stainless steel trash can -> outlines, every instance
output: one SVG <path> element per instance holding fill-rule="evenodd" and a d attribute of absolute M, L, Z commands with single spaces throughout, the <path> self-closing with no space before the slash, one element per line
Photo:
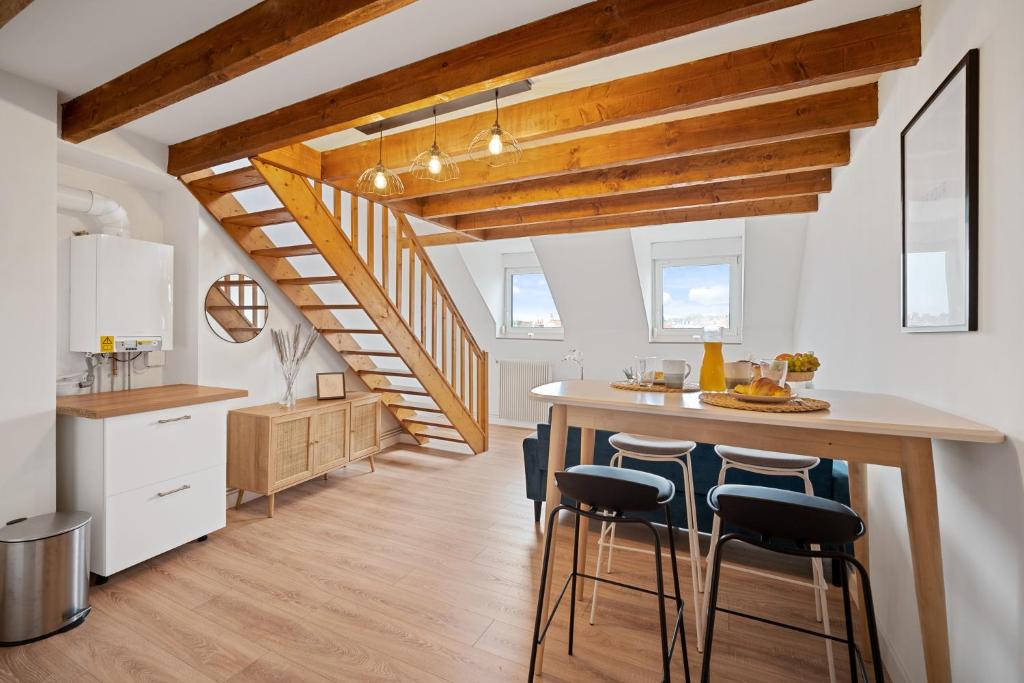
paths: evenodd
<path fill-rule="evenodd" d="M 0 527 L 0 645 L 14 645 L 40 639 L 80 624 L 88 614 L 90 514 L 82 512 L 59 512 L 25 519 Z"/>

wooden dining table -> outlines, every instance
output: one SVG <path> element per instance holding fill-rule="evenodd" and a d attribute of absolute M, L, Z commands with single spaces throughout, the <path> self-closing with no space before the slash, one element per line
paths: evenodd
<path fill-rule="evenodd" d="M 1005 436 L 996 429 L 893 395 L 832 390 L 807 390 L 801 394 L 830 402 L 829 410 L 803 413 L 775 413 L 714 407 L 700 402 L 699 393 L 669 393 L 615 389 L 605 380 L 570 380 L 543 385 L 531 390 L 531 398 L 552 404 L 546 495 L 546 501 L 560 500 L 554 474 L 564 469 L 568 426 L 581 428 L 580 463 L 593 463 L 595 430 L 623 432 L 846 460 L 849 466 L 851 505 L 871 528 L 867 518 L 866 465 L 900 468 L 921 631 L 928 680 L 934 683 L 951 682 L 949 642 L 932 443 L 933 439 L 993 444 L 1002 442 Z M 554 534 L 542 610 L 546 615 L 549 609 L 557 534 Z M 868 567 L 867 534 L 855 543 L 855 556 Z M 586 567 L 586 525 L 581 526 L 580 567 Z M 538 650 L 538 674 L 543 663 L 543 642 Z"/>

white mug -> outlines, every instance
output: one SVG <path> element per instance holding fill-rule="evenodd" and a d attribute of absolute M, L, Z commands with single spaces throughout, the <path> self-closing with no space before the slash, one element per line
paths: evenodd
<path fill-rule="evenodd" d="M 666 387 L 670 387 L 681 388 L 692 370 L 692 365 L 684 360 L 677 360 L 665 359 L 662 364 L 662 368 L 664 373 L 664 379 Z"/>

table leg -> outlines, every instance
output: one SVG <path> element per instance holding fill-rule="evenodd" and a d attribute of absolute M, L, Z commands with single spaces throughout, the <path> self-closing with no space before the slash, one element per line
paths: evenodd
<path fill-rule="evenodd" d="M 952 680 L 949 647 L 947 615 L 940 538 L 935 477 L 931 440 L 922 438 L 907 438 L 903 440 L 901 471 L 920 624 L 922 636 L 927 678 L 930 683 L 948 683 Z"/>
<path fill-rule="evenodd" d="M 860 462 L 848 462 L 851 507 L 856 511 L 863 521 L 867 532 L 854 543 L 854 555 L 870 573 L 869 558 L 869 543 L 868 536 L 870 529 L 868 514 L 867 465 Z M 868 648 L 869 639 L 863 592 L 863 587 L 857 579 L 858 590 L 854 594 L 858 596 L 859 617 L 859 633 L 862 650 L 865 660 L 870 660 L 871 654 Z M 851 578 L 859 575 L 853 574 Z"/>
<path fill-rule="evenodd" d="M 590 428 L 582 428 L 581 432 L 580 451 L 580 464 L 593 464 L 594 458 L 595 436 L 595 430 Z M 580 547 L 578 555 L 579 559 L 577 570 L 585 573 L 587 562 L 588 534 L 589 530 L 589 519 L 583 518 L 581 522 L 579 539 Z M 582 601 L 584 596 L 584 578 L 578 578 L 578 599 Z"/>
<path fill-rule="evenodd" d="M 549 442 L 545 512 L 547 515 L 561 502 L 560 494 L 555 482 L 555 473 L 564 469 L 565 463 L 565 452 L 567 437 L 567 408 L 563 405 L 554 405 L 552 409 Z M 558 534 L 553 531 L 554 536 L 551 540 L 546 586 L 541 609 L 542 615 L 541 624 L 546 623 L 549 610 L 553 571 L 556 561 Z M 535 674 L 539 676 L 543 672 L 544 642 L 538 645 Z"/>

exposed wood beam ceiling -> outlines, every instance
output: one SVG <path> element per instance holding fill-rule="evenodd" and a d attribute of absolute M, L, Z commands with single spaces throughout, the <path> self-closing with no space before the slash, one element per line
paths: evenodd
<path fill-rule="evenodd" d="M 920 9 L 916 8 L 637 75 L 536 99 L 502 108 L 501 122 L 523 143 L 649 117 L 878 73 L 913 65 L 920 56 Z M 332 176 L 354 178 L 378 161 L 376 140 L 334 149 L 324 155 Z M 454 154 L 467 149 L 473 136 L 493 123 L 493 112 L 488 111 L 439 123 L 436 135 L 445 149 Z M 387 151 L 390 159 L 410 160 L 433 143 L 433 127 L 423 127 L 387 136 Z"/>
<path fill-rule="evenodd" d="M 0 0 L 0 29 L 1 29 L 32 2 L 32 0 Z"/>
<path fill-rule="evenodd" d="M 628 164 L 848 131 L 873 125 L 877 119 L 877 84 L 872 84 L 751 107 L 598 135 L 525 149 L 520 163 L 494 168 L 482 163 L 465 163 L 458 178 L 440 185 L 430 180 L 417 180 L 407 173 L 403 196 L 409 198 L 476 188 L 503 183 L 562 175 Z M 354 189 L 352 177 L 336 175 L 329 153 L 323 157 L 323 179 L 346 189 Z"/>
<path fill-rule="evenodd" d="M 742 19 L 802 3 L 807 0 L 598 0 L 369 78 L 260 116 L 171 146 L 169 152 L 168 173 L 179 175 L 385 118 L 455 98 Z"/>
<path fill-rule="evenodd" d="M 751 200 L 808 195 L 831 191 L 831 173 L 828 169 L 791 174 L 785 174 L 626 194 L 597 199 L 593 198 L 514 209 L 509 209 L 463 215 L 455 218 L 453 227 L 459 231 L 477 231 L 488 229 L 495 235 L 500 228 L 609 216 L 632 214 Z"/>
<path fill-rule="evenodd" d="M 62 109 L 62 138 L 77 143 L 113 129 L 317 43 L 409 4 L 415 0 L 266 0 L 119 76 L 65 103 Z M 3 11 L 11 2 L 5 2 L 0 5 L 0 27 L 4 23 Z"/>
<path fill-rule="evenodd" d="M 844 133 L 696 155 L 535 180 L 512 183 L 458 193 L 442 194 L 408 202 L 397 203 L 395 207 L 430 220 L 445 217 L 517 206 L 528 206 L 591 197 L 607 197 L 623 193 L 720 181 L 834 168 L 848 163 L 850 158 L 849 135 Z"/>
<path fill-rule="evenodd" d="M 665 211 L 658 211 L 622 216 L 611 216 L 546 223 L 508 228 L 483 230 L 483 239 L 502 239 L 560 234 L 572 234 L 630 227 L 638 227 L 720 219 L 815 212 L 818 206 L 818 196 L 813 194 L 795 197 L 738 202 Z M 421 245 L 432 246 L 470 241 L 466 233 L 457 232 L 420 236 Z"/>

